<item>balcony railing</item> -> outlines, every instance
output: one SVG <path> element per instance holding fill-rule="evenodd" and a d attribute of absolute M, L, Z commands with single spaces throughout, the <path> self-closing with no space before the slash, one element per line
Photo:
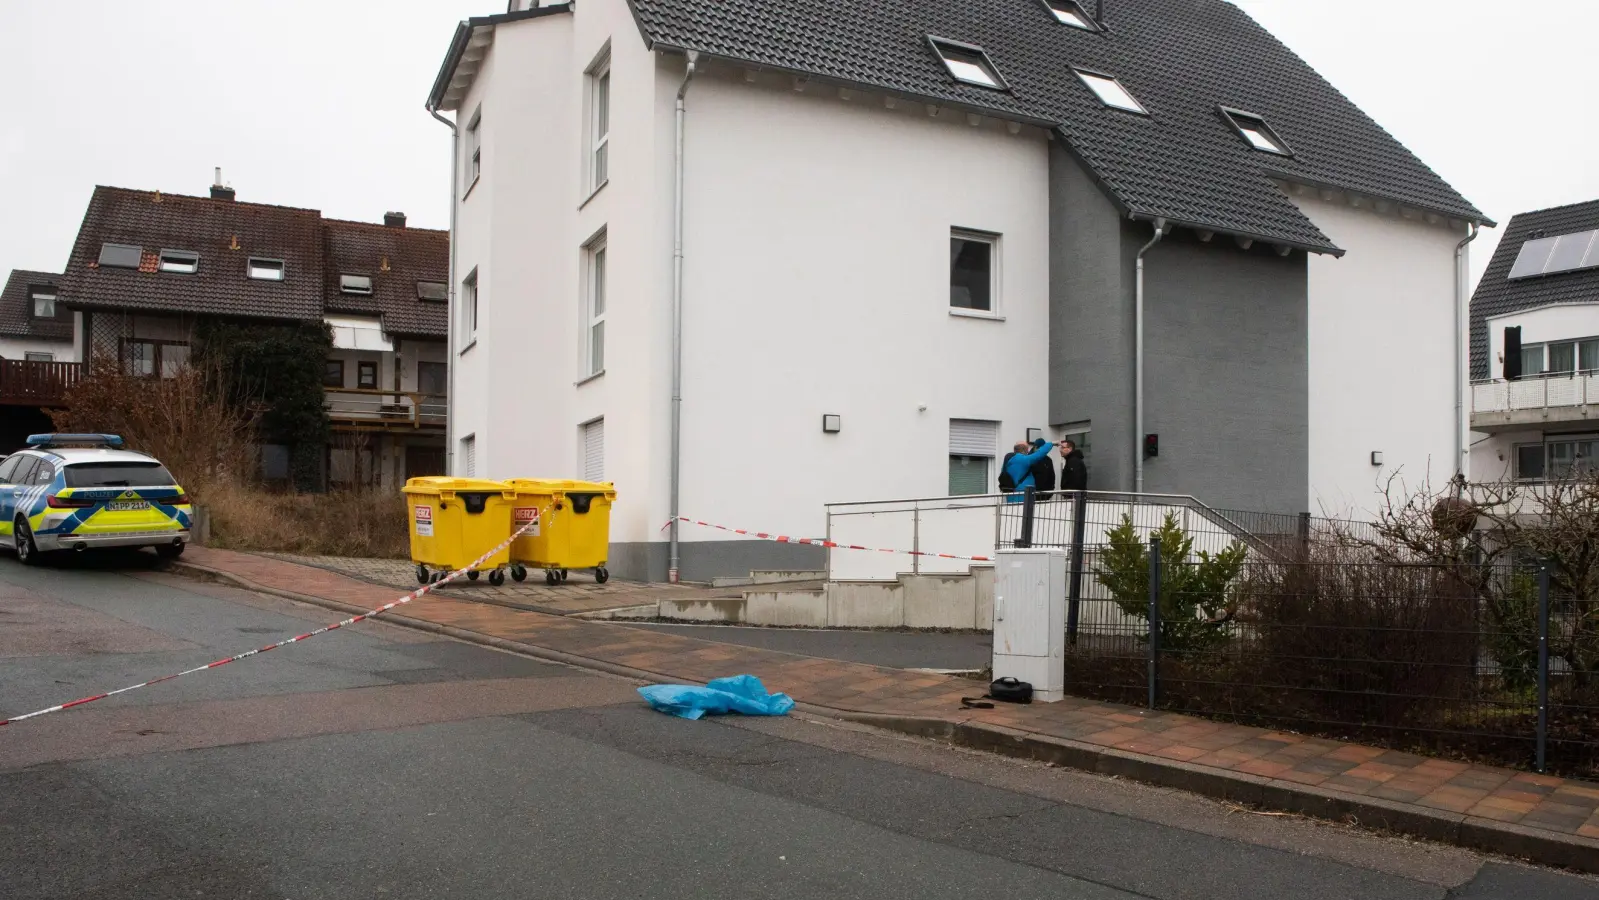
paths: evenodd
<path fill-rule="evenodd" d="M 7 360 L 0 360 L 0 405 L 60 406 L 65 404 L 67 391 L 77 383 L 83 374 L 81 363 Z"/>
<path fill-rule="evenodd" d="M 1536 425 L 1546 422 L 1566 422 L 1581 421 L 1590 418 L 1590 404 L 1599 403 L 1599 372 L 1585 371 L 1543 374 L 1511 381 L 1500 379 L 1475 382 L 1472 386 L 1472 426 L 1478 430 Z"/>
<path fill-rule="evenodd" d="M 341 388 L 326 390 L 325 405 L 330 418 L 336 423 L 377 428 L 441 428 L 445 425 L 448 406 L 446 395 L 407 391 Z"/>

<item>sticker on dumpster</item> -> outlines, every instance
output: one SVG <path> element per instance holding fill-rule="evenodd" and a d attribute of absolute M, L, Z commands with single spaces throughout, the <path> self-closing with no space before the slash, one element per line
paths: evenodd
<path fill-rule="evenodd" d="M 540 516 L 538 507 L 529 508 L 514 508 L 514 523 L 516 528 L 520 529 L 525 525 L 532 523 L 523 536 L 535 537 L 540 535 Z"/>
<path fill-rule="evenodd" d="M 415 507 L 415 531 L 418 536 L 433 537 L 433 512 L 431 506 L 419 505 Z"/>

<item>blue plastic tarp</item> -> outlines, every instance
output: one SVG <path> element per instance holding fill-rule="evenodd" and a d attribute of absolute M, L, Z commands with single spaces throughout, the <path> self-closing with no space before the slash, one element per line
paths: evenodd
<path fill-rule="evenodd" d="M 755 716 L 784 716 L 794 707 L 794 700 L 783 693 L 769 694 L 760 680 L 752 675 L 746 674 L 712 680 L 704 687 L 684 685 L 655 685 L 638 688 L 638 692 L 656 710 L 689 719 L 698 719 L 707 714 L 714 715 L 732 713 Z"/>

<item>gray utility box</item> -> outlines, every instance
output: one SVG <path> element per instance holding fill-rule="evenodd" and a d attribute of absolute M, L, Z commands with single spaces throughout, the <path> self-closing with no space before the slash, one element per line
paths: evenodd
<path fill-rule="evenodd" d="M 1009 676 L 1033 684 L 1035 701 L 1054 702 L 1063 699 L 1068 555 L 1061 549 L 1019 549 L 999 551 L 995 576 L 992 676 L 996 679 Z"/>

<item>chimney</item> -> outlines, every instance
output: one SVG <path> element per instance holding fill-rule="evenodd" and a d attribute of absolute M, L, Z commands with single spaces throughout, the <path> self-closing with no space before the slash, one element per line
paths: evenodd
<path fill-rule="evenodd" d="M 1095 23 L 1103 28 L 1104 22 L 1104 10 L 1105 0 L 1097 0 L 1095 14 Z"/>
<path fill-rule="evenodd" d="M 405 213 L 401 212 L 389 211 L 384 214 L 384 226 L 394 228 L 405 228 L 407 223 L 407 217 Z"/>
<path fill-rule="evenodd" d="M 220 166 L 215 168 L 214 182 L 210 189 L 210 198 L 219 200 L 230 201 L 235 200 L 235 192 L 233 188 L 223 185 Z"/>

